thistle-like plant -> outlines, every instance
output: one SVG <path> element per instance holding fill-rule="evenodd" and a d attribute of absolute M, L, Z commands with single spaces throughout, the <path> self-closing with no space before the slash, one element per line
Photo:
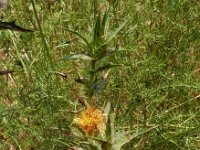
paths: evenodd
<path fill-rule="evenodd" d="M 95 16 L 95 20 L 92 33 L 88 36 L 82 34 L 76 31 L 70 29 L 66 29 L 70 32 L 76 35 L 80 38 L 84 48 L 84 54 L 76 54 L 64 57 L 67 60 L 80 59 L 89 61 L 90 66 L 88 70 L 89 78 L 82 78 L 75 80 L 78 82 L 84 84 L 87 90 L 88 94 L 88 108 L 80 112 L 76 116 L 72 124 L 78 125 L 78 129 L 81 129 L 81 132 L 75 132 L 76 135 L 80 137 L 81 141 L 77 145 L 86 147 L 93 150 L 95 149 L 100 150 L 120 150 L 124 144 L 129 142 L 136 137 L 149 131 L 154 128 L 152 128 L 140 131 L 139 130 L 129 131 L 120 130 L 116 131 L 115 122 L 115 112 L 111 112 L 110 108 L 110 102 L 108 102 L 104 110 L 95 107 L 98 106 L 92 106 L 92 100 L 99 90 L 103 90 L 105 86 L 106 82 L 106 78 L 107 74 L 102 78 L 99 74 L 99 72 L 110 69 L 114 67 L 119 66 L 119 64 L 113 64 L 109 62 L 102 66 L 97 66 L 102 59 L 110 55 L 119 51 L 121 49 L 116 49 L 111 47 L 111 43 L 118 33 L 121 31 L 128 21 L 126 20 L 120 24 L 118 28 L 113 31 L 109 31 L 109 21 L 110 23 L 109 14 L 109 8 L 102 14 L 98 12 Z"/>
<path fill-rule="evenodd" d="M 156 126 L 143 130 L 138 129 L 130 130 L 122 129 L 120 130 L 116 128 L 115 121 L 115 113 L 111 113 L 111 106 L 109 102 L 108 102 L 105 108 L 102 113 L 99 109 L 93 108 L 89 108 L 84 111 L 83 111 L 76 117 L 75 118 L 73 124 L 75 124 L 79 126 L 79 128 L 77 129 L 81 129 L 82 132 L 79 132 L 80 130 L 74 130 L 73 129 L 73 133 L 81 139 L 77 144 L 77 149 L 82 149 L 82 147 L 93 150 L 121 150 L 124 145 L 128 143 L 135 138 L 144 134 L 150 131 L 155 128 L 156 128 Z M 103 121 L 102 116 L 104 116 L 104 120 Z M 139 142 L 138 144 L 135 145 L 139 145 Z"/>
<path fill-rule="evenodd" d="M 84 84 L 87 89 L 89 100 L 88 102 L 91 103 L 94 95 L 100 90 L 102 90 L 106 82 L 106 81 L 99 76 L 99 72 L 110 69 L 110 68 L 115 67 L 120 65 L 116 64 L 108 63 L 103 66 L 97 66 L 97 63 L 107 56 L 120 50 L 121 49 L 117 49 L 110 47 L 111 43 L 118 33 L 120 32 L 127 22 L 127 20 L 120 24 L 118 28 L 111 32 L 109 30 L 109 24 L 110 20 L 109 15 L 109 9 L 108 9 L 101 15 L 100 13 L 96 14 L 92 33 L 88 36 L 82 34 L 76 31 L 70 29 L 66 29 L 70 32 L 73 33 L 78 36 L 81 40 L 80 42 L 83 44 L 84 50 L 84 54 L 78 54 L 67 56 L 65 58 L 66 60 L 77 59 L 81 59 L 86 60 L 90 62 L 90 64 L 88 72 L 89 76 L 90 76 L 89 79 L 79 80 L 78 81 L 83 84 Z"/>

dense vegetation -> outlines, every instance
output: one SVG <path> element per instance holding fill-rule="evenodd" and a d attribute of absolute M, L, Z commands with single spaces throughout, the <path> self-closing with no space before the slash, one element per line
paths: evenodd
<path fill-rule="evenodd" d="M 78 150 L 78 148 L 86 149 L 95 149 L 94 141 L 102 143 L 98 149 L 109 149 L 109 145 L 103 147 L 105 141 L 86 135 L 80 128 L 73 124 L 76 114 L 90 105 L 99 109 L 103 109 L 110 104 L 110 110 L 109 115 L 114 116 L 115 126 L 115 131 L 130 131 L 135 136 L 123 144 L 123 149 L 128 150 L 136 149 L 141 150 L 194 150 L 200 149 L 200 21 L 200 2 L 196 0 L 111 0 L 90 1 L 82 0 L 46 0 L 42 1 L 26 0 L 14 0 L 7 9 L 1 12 L 4 21 L 11 21 L 16 19 L 17 24 L 35 31 L 31 33 L 24 33 L 7 30 L 0 30 L 0 70 L 13 70 L 13 73 L 0 75 L 0 149 L 19 149 L 23 150 L 32 149 L 60 149 Z M 109 28 L 107 33 L 106 25 L 99 28 L 103 17 L 109 12 Z M 93 44 L 88 44 L 81 35 L 91 40 Z M 108 32 L 112 34 L 109 39 L 104 39 Z M 104 43 L 101 49 L 96 48 Z M 97 71 L 94 67 L 94 58 Z M 91 51 L 96 49 L 101 51 Z"/>

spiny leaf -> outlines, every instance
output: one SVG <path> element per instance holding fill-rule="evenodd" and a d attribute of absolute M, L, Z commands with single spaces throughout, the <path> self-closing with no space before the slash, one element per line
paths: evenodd
<path fill-rule="evenodd" d="M 134 133 L 130 132 L 131 131 L 127 132 L 120 131 L 116 132 L 116 133 L 112 142 L 113 144 L 113 149 L 118 150 L 120 150 L 122 146 L 129 142 L 135 138 L 148 132 L 157 127 L 156 125 L 155 127 L 153 127 L 149 129 L 138 131 Z"/>
<path fill-rule="evenodd" d="M 0 30 L 4 29 L 8 29 L 16 31 L 27 32 L 34 32 L 32 30 L 26 29 L 19 26 L 15 24 L 15 20 L 11 22 L 4 22 L 0 21 Z"/>
<path fill-rule="evenodd" d="M 115 36 L 120 32 L 118 31 L 122 31 L 120 30 L 125 26 L 128 21 L 127 19 L 125 22 L 121 23 L 117 29 L 111 33 L 110 34 L 108 38 L 108 42 L 112 41 Z"/>
<path fill-rule="evenodd" d="M 102 22 L 102 35 L 106 36 L 107 31 L 108 33 L 109 25 L 109 10 L 107 10 L 104 14 Z"/>
<path fill-rule="evenodd" d="M 99 15 L 98 15 L 96 19 L 94 30 L 94 35 L 93 40 L 94 46 L 98 46 L 96 45 L 101 42 L 101 19 Z"/>

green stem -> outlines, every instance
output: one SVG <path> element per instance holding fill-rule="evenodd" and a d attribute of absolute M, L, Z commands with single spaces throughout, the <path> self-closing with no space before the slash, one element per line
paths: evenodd
<path fill-rule="evenodd" d="M 54 67 L 53 62 L 50 55 L 50 48 L 48 46 L 43 32 L 39 19 L 35 5 L 35 4 L 34 0 L 31 0 L 31 1 L 33 8 L 36 19 L 39 29 L 41 36 L 42 41 L 44 45 L 44 48 L 46 52 L 46 56 L 48 57 L 50 64 L 50 65 L 53 71 L 54 69 L 55 71 Z"/>
<path fill-rule="evenodd" d="M 95 74 L 96 60 L 91 60 L 90 68 L 91 66 L 90 75 L 90 79 L 89 84 L 90 82 L 89 93 L 89 101 L 91 104 L 94 94 L 93 83 L 95 78 Z"/>
<path fill-rule="evenodd" d="M 97 7 L 98 5 L 97 0 L 93 0 L 93 6 L 94 18 L 96 17 L 97 11 Z"/>

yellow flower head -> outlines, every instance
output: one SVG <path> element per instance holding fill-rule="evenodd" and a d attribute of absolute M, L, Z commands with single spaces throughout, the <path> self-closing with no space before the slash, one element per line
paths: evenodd
<path fill-rule="evenodd" d="M 74 124 L 75 123 L 80 126 L 82 130 L 90 136 L 94 135 L 94 132 L 95 134 L 98 130 L 102 135 L 104 135 L 106 127 L 105 122 L 105 116 L 101 110 L 93 107 L 90 107 L 79 113 L 77 115 L 74 120 Z"/>

